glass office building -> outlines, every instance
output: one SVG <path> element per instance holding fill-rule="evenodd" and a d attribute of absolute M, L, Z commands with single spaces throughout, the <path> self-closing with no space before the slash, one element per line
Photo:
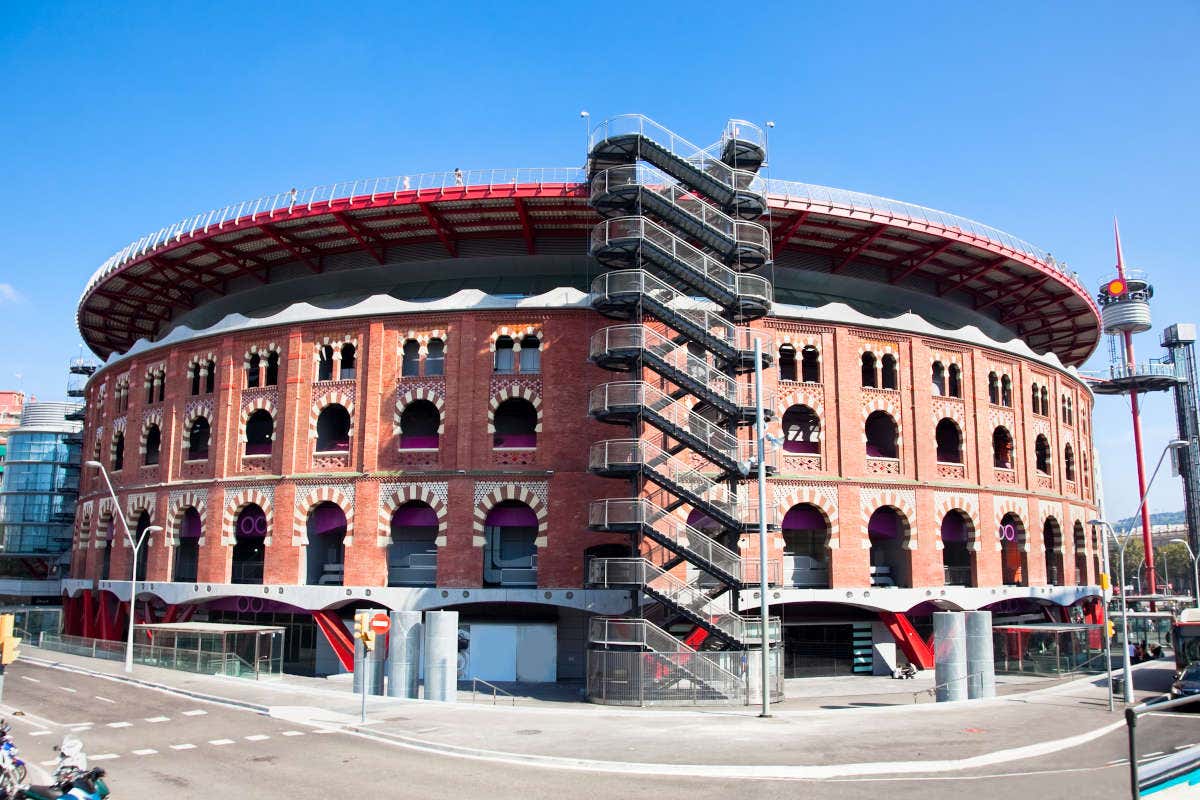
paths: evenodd
<path fill-rule="evenodd" d="M 25 404 L 19 426 L 9 431 L 6 467 L 0 487 L 0 552 L 5 556 L 58 556 L 70 550 L 80 472 L 81 423 L 66 420 L 65 415 L 80 408 L 76 403 L 38 402 Z"/>

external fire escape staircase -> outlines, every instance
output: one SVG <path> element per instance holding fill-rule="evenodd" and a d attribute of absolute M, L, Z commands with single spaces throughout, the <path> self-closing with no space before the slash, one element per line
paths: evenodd
<path fill-rule="evenodd" d="M 761 644 L 761 620 L 737 613 L 737 590 L 759 579 L 757 571 L 728 544 L 759 525 L 757 503 L 746 482 L 757 459 L 754 438 L 738 435 L 756 420 L 754 388 L 738 378 L 753 367 L 755 339 L 769 364 L 770 336 L 739 325 L 766 315 L 773 292 L 767 279 L 746 273 L 770 264 L 770 233 L 757 219 L 766 211 L 763 180 L 755 173 L 766 155 L 760 130 L 745 122 L 730 121 L 719 143 L 703 150 L 640 115 L 606 121 L 593 131 L 589 159 L 590 203 L 605 219 L 592 230 L 591 253 L 608 270 L 592 283 L 593 308 L 611 318 L 628 322 L 599 330 L 591 339 L 590 360 L 607 370 L 631 372 L 631 380 L 603 383 L 592 390 L 588 410 L 598 421 L 632 426 L 636 437 L 595 442 L 588 456 L 593 473 L 630 480 L 638 490 L 634 497 L 594 501 L 589 508 L 589 528 L 632 535 L 637 557 L 591 559 L 587 578 L 593 586 L 636 589 L 650 602 L 639 619 L 596 619 L 591 629 L 591 649 L 640 653 L 643 699 L 665 698 L 684 685 L 696 701 L 733 701 L 743 694 L 747 681 L 719 651 L 744 651 Z M 684 521 L 688 509 L 702 516 L 704 531 Z M 683 641 L 668 630 L 684 631 Z M 765 410 L 775 404 L 763 397 Z M 773 451 L 766 467 L 773 470 Z"/>

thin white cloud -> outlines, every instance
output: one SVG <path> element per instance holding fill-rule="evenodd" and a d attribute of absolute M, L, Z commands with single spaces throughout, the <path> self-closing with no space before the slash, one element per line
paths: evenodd
<path fill-rule="evenodd" d="M 11 284 L 5 283 L 0 283 L 0 304 L 9 303 L 18 303 L 24 300 L 23 295 L 19 292 Z"/>

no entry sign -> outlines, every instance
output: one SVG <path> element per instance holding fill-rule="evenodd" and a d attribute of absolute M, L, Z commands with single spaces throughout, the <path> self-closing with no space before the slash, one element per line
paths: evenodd
<path fill-rule="evenodd" d="M 390 622 L 388 614 L 380 613 L 373 616 L 370 621 L 370 629 L 377 635 L 382 635 L 387 633 L 390 627 Z"/>

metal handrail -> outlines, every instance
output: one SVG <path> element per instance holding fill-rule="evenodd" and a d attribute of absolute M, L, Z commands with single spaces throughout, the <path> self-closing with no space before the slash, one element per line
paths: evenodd
<path fill-rule="evenodd" d="M 591 390 L 589 400 L 589 411 L 593 413 L 616 406 L 636 406 L 649 409 L 678 427 L 685 428 L 694 436 L 704 440 L 708 447 L 730 459 L 738 459 L 741 449 L 738 439 L 734 436 L 693 411 L 683 401 L 673 398 L 661 389 L 645 381 L 619 381 L 600 384 Z"/>
<path fill-rule="evenodd" d="M 483 684 L 493 690 L 493 705 L 497 705 L 499 693 L 511 698 L 514 708 L 516 704 L 516 696 L 482 678 L 472 677 L 472 703 L 476 702 L 477 684 Z"/>
<path fill-rule="evenodd" d="M 962 681 L 969 681 L 973 678 L 977 678 L 981 680 L 984 675 L 989 674 L 985 671 L 979 671 L 981 672 L 971 673 L 962 677 L 923 689 L 912 692 L 913 698 L 913 704 L 917 703 L 918 697 L 922 695 L 934 696 L 937 690 Z"/>
<path fill-rule="evenodd" d="M 676 543 L 679 547 L 692 551 L 711 564 L 739 580 L 743 578 L 744 563 L 741 556 L 652 502 L 643 498 L 606 498 L 592 501 L 589 505 L 589 525 L 597 527 L 608 527 L 614 524 L 627 524 L 648 525 L 664 537 Z"/>

